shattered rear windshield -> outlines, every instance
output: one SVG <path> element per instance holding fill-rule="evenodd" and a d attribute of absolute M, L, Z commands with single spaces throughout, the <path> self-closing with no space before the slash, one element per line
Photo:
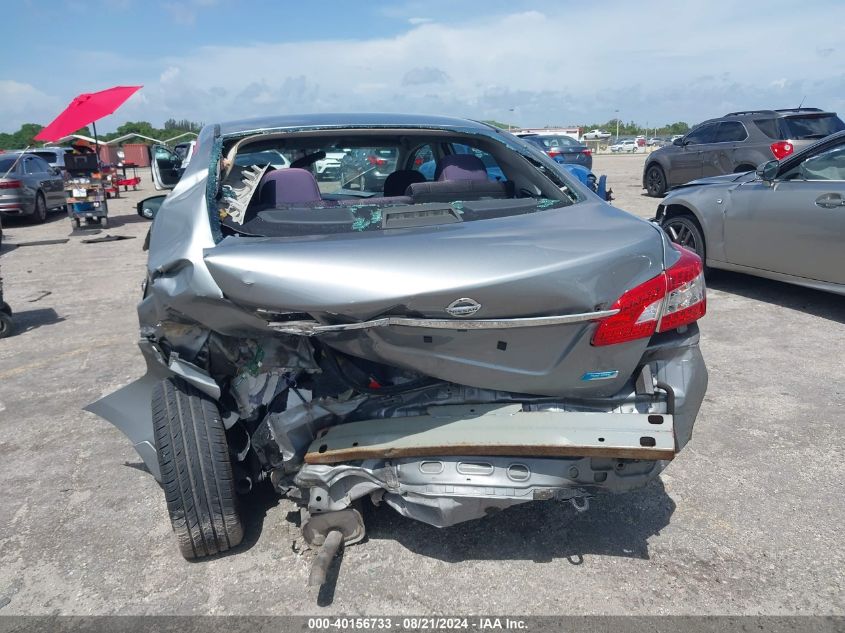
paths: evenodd
<path fill-rule="evenodd" d="M 224 152 L 223 177 L 215 202 L 224 234 L 255 236 L 299 236 L 404 229 L 494 219 L 569 206 L 579 199 L 574 190 L 531 157 L 522 155 L 501 143 L 482 138 L 477 144 L 466 138 L 379 135 L 368 138 L 360 133 L 336 139 L 278 138 L 257 140 Z"/>

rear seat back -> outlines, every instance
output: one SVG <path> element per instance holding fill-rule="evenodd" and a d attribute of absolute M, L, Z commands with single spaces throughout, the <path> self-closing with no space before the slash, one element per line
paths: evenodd
<path fill-rule="evenodd" d="M 477 200 L 487 198 L 512 198 L 514 193 L 514 187 L 512 182 L 490 181 L 486 180 L 450 180 L 412 184 L 407 188 L 413 203 L 430 202 L 449 202 L 459 200 Z"/>

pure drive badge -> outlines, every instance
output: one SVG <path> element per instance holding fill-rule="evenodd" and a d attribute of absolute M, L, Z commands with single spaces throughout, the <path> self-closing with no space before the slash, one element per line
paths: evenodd
<path fill-rule="evenodd" d="M 446 308 L 446 312 L 452 316 L 463 317 L 474 315 L 483 306 L 471 298 L 460 298 L 449 304 Z"/>
<path fill-rule="evenodd" d="M 616 378 L 618 375 L 618 370 L 607 370 L 605 371 L 598 371 L 588 372 L 582 375 L 581 380 L 583 381 L 587 381 L 604 380 Z"/>

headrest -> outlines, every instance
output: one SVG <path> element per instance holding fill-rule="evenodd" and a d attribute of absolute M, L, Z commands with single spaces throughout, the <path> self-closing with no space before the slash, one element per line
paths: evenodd
<path fill-rule="evenodd" d="M 260 186 L 259 199 L 263 204 L 291 204 L 321 201 L 320 190 L 312 173 L 306 170 L 298 168 L 285 168 L 266 173 Z"/>
<path fill-rule="evenodd" d="M 485 166 L 482 160 L 473 154 L 455 154 L 444 157 L 438 164 L 433 178 L 438 181 L 451 180 L 488 180 L 488 177 Z"/>
<path fill-rule="evenodd" d="M 414 170 L 397 170 L 386 177 L 383 190 L 385 197 L 399 196 L 403 196 L 408 187 L 412 184 L 426 181 L 425 176 L 418 171 Z"/>

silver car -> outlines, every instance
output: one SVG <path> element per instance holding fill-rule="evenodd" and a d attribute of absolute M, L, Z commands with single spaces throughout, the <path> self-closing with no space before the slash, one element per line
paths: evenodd
<path fill-rule="evenodd" d="M 701 179 L 670 191 L 658 208 L 656 219 L 675 242 L 696 251 L 708 267 L 733 270 L 845 295 L 845 132 L 839 132 L 781 161 L 773 160 L 765 164 L 757 171 Z"/>
<path fill-rule="evenodd" d="M 201 133 L 193 160 L 152 221 L 146 281 L 138 311 L 146 376 L 89 407 L 126 433 L 162 487 L 181 552 L 187 559 L 211 555 L 237 545 L 243 534 L 238 498 L 264 481 L 300 505 L 304 539 L 315 545 L 353 544 L 366 535 L 360 506 L 366 499 L 440 528 L 534 500 L 570 501 L 583 511 L 592 495 L 629 491 L 650 482 L 688 442 L 708 382 L 696 322 L 706 312 L 702 265 L 694 252 L 673 246 L 659 227 L 608 205 L 532 144 L 483 123 L 442 117 L 359 114 L 292 116 L 206 126 Z M 321 182 L 305 167 L 278 168 L 240 158 L 283 149 L 316 160 L 343 146 L 391 155 L 396 161 L 380 192 Z M 415 168 L 434 159 L 433 181 Z M 496 164 L 505 180 L 490 180 L 487 164 Z"/>
<path fill-rule="evenodd" d="M 57 169 L 53 168 L 42 158 L 33 154 L 16 152 L 0 153 L 0 214 L 9 217 L 26 216 L 39 223 L 46 221 L 49 209 L 64 209 L 66 203 L 63 178 Z"/>

